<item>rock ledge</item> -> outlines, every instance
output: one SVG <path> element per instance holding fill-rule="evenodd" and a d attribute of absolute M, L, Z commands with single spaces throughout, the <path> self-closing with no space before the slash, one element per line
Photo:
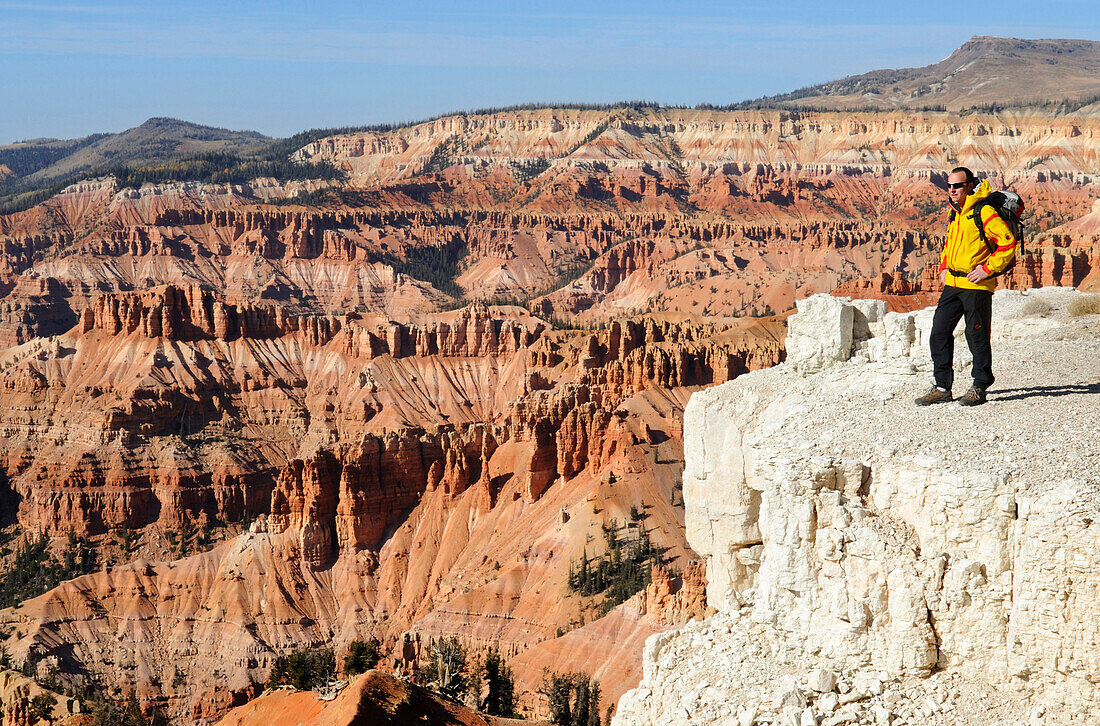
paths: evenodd
<path fill-rule="evenodd" d="M 647 640 L 642 684 L 622 697 L 614 723 L 620 726 L 669 723 L 810 726 L 848 724 L 1043 724 L 1095 722 L 1100 712 L 1100 599 L 1100 469 L 1095 464 L 1100 446 L 1100 315 L 1071 316 L 1066 309 L 1080 293 L 1063 288 L 997 292 L 994 302 L 994 371 L 998 378 L 986 405 L 968 410 L 953 403 L 918 409 L 911 401 L 930 384 L 927 341 L 932 309 L 906 314 L 887 313 L 883 303 L 818 295 L 803 301 L 790 321 L 787 363 L 694 394 L 685 412 L 687 539 L 707 561 L 708 603 L 720 612 L 710 619 Z M 969 384 L 969 363 L 960 325 L 956 356 L 956 396 Z"/>

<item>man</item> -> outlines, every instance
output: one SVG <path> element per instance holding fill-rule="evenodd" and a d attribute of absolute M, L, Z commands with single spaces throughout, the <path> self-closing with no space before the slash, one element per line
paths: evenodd
<path fill-rule="evenodd" d="M 967 167 L 955 167 L 949 175 L 947 193 L 954 214 L 949 225 L 940 267 L 940 279 L 944 287 L 935 312 L 930 337 L 931 356 L 934 364 L 935 385 L 924 395 L 915 400 L 921 406 L 952 401 L 954 330 L 961 317 L 965 317 L 965 336 L 973 358 L 972 375 L 974 384 L 959 400 L 960 405 L 973 406 L 985 403 L 987 390 L 994 382 L 991 359 L 990 330 L 992 297 L 996 284 L 995 275 L 1009 266 L 1015 257 L 1016 240 L 1010 229 L 990 205 L 981 208 L 981 222 L 992 249 L 982 239 L 973 215 L 974 207 L 993 191 L 987 180 L 978 180 Z"/>

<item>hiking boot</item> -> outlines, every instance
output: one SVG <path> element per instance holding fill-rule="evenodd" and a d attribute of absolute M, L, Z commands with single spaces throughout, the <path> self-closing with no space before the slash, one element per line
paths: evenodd
<path fill-rule="evenodd" d="M 972 385 L 967 392 L 958 400 L 959 404 L 963 406 L 976 406 L 986 403 L 986 390 Z"/>
<path fill-rule="evenodd" d="M 938 403 L 950 402 L 952 398 L 951 390 L 942 390 L 935 386 L 932 386 L 929 391 L 922 396 L 915 399 L 916 406 L 925 406 Z"/>

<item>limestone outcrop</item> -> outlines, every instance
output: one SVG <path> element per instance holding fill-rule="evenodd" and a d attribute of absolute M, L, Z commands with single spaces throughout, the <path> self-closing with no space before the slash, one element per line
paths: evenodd
<path fill-rule="evenodd" d="M 888 313 L 883 302 L 818 296 L 802 301 L 791 319 L 787 363 L 694 394 L 685 412 L 685 495 L 687 540 L 707 561 L 707 600 L 718 616 L 647 640 L 642 685 L 622 698 L 615 723 L 965 724 L 1090 722 L 1100 716 L 1095 667 L 1100 639 L 1093 597 L 1100 488 L 1094 432 L 1100 427 L 1100 315 L 1088 313 L 1075 289 L 1051 288 L 995 294 L 993 335 L 996 382 L 985 406 L 970 410 L 953 404 L 918 409 L 912 401 L 930 382 L 927 342 L 932 310 Z M 970 365 L 960 325 L 956 348 L 956 387 L 965 387 Z"/>

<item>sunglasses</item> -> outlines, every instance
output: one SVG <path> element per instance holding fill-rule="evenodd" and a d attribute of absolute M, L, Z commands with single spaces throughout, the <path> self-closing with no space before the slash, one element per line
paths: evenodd
<path fill-rule="evenodd" d="M 947 187 L 951 189 L 959 189 L 968 186 L 969 182 L 957 182 L 955 183 L 947 183 Z"/>

